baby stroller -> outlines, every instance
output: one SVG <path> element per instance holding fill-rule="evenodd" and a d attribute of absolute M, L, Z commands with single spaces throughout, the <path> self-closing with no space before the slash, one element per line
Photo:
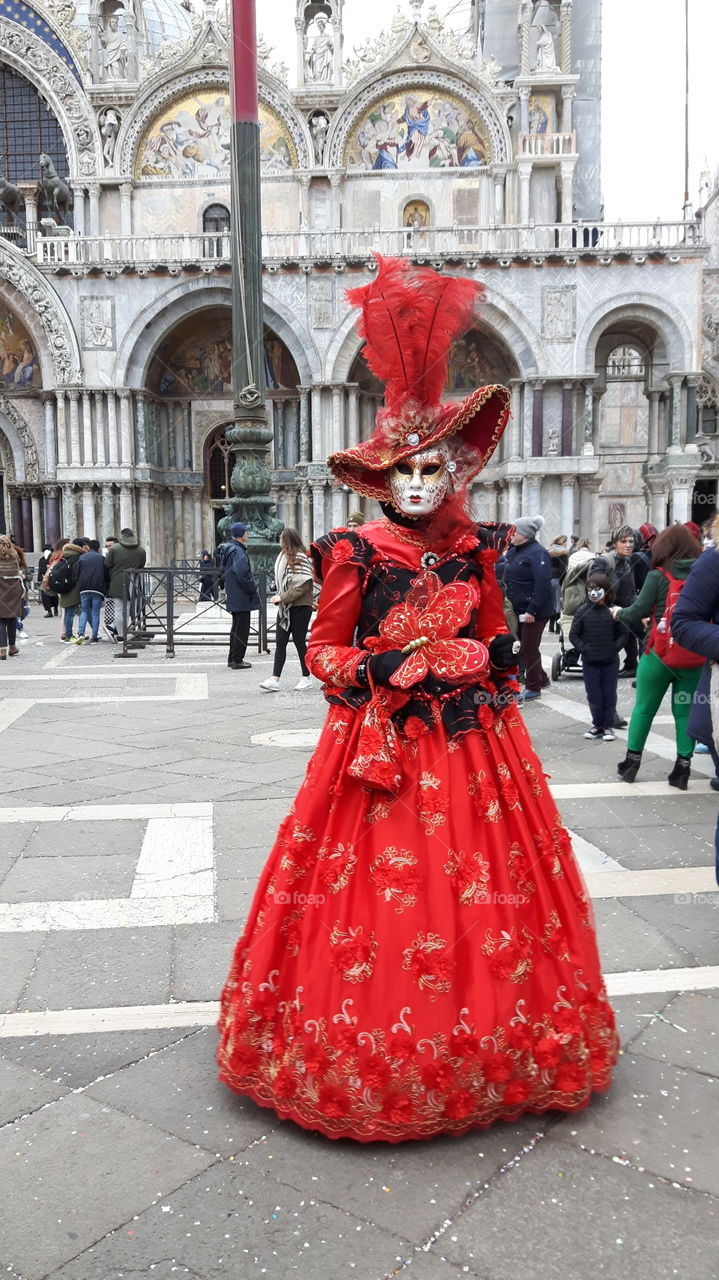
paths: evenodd
<path fill-rule="evenodd" d="M 560 680 L 563 674 L 572 675 L 582 675 L 581 655 L 569 643 L 569 631 L 573 618 L 561 614 L 559 625 L 558 635 L 559 651 L 553 655 L 551 666 L 551 679 L 555 682 Z"/>

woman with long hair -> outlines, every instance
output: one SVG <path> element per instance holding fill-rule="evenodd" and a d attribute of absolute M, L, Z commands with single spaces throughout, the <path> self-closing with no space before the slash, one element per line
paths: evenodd
<path fill-rule="evenodd" d="M 626 782 L 634 782 L 640 767 L 642 755 L 652 724 L 667 690 L 671 688 L 672 711 L 675 724 L 677 757 L 668 779 L 669 784 L 682 790 L 687 789 L 695 743 L 688 733 L 688 718 L 703 659 L 675 642 L 671 632 L 671 617 L 680 592 L 702 548 L 691 532 L 681 524 L 671 526 L 658 535 L 652 549 L 651 561 L 652 567 L 635 602 L 630 606 L 613 610 L 615 618 L 631 627 L 647 618 L 652 621 L 645 649 L 638 666 L 636 680 L 636 700 L 629 725 L 627 755 L 618 765 L 618 774 Z"/>
<path fill-rule="evenodd" d="M 22 612 L 24 589 L 20 558 L 8 535 L 0 535 L 0 660 L 6 660 L 9 644 L 9 653 L 11 657 L 16 656 L 19 651 L 16 645 L 17 621 Z"/>
<path fill-rule="evenodd" d="M 272 675 L 262 682 L 260 687 L 267 691 L 277 691 L 285 662 L 290 635 L 296 648 L 301 667 L 301 679 L 294 688 L 299 691 L 310 689 L 313 681 L 306 663 L 306 639 L 312 612 L 313 594 L 313 573 L 306 549 L 298 532 L 292 528 L 285 528 L 280 537 L 280 552 L 274 565 L 274 576 L 277 590 L 271 602 L 278 607 L 275 654 Z"/>

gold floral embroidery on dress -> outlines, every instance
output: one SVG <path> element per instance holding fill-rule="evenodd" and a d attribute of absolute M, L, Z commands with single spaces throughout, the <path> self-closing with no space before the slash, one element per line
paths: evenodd
<path fill-rule="evenodd" d="M 564 961 L 570 960 L 570 954 L 568 940 L 557 912 L 552 910 L 548 920 L 545 924 L 542 937 L 542 943 L 546 950 L 557 958 Z"/>
<path fill-rule="evenodd" d="M 544 792 L 544 779 L 539 773 L 534 762 L 528 758 L 525 757 L 521 759 L 521 766 L 531 790 L 532 794 L 536 797 L 542 796 Z"/>
<path fill-rule="evenodd" d="M 329 840 L 325 840 L 320 848 L 318 856 L 319 872 L 324 885 L 331 893 L 335 894 L 346 888 L 357 863 L 357 859 L 353 845 L 340 842 L 334 844 Z"/>
<path fill-rule="evenodd" d="M 521 809 L 521 803 L 517 787 L 513 779 L 508 765 L 504 761 L 497 764 L 497 772 L 502 800 L 507 809 Z"/>
<path fill-rule="evenodd" d="M 449 804 L 448 797 L 443 793 L 441 779 L 429 771 L 425 771 L 419 777 L 419 818 L 427 835 L 433 835 L 437 828 L 444 825 L 446 821 L 446 812 Z"/>
<path fill-rule="evenodd" d="M 347 982 L 360 983 L 372 976 L 378 949 L 378 942 L 374 931 L 365 936 L 363 925 L 350 926 L 344 931 L 338 921 L 334 924 L 329 940 L 331 949 L 330 960 L 332 965 Z"/>
<path fill-rule="evenodd" d="M 494 783 L 483 770 L 475 774 L 469 774 L 468 781 L 468 792 L 471 797 L 478 812 L 486 821 L 495 823 L 500 821 L 501 813 L 498 795 Z"/>
<path fill-rule="evenodd" d="M 285 946 L 288 955 L 295 957 L 299 954 L 302 938 L 302 929 L 305 910 L 298 907 L 286 916 L 280 928 L 280 934 L 285 940 Z"/>
<path fill-rule="evenodd" d="M 282 855 L 280 863 L 281 869 L 288 873 L 288 884 L 303 877 L 313 868 L 316 858 L 316 837 L 312 829 L 299 823 L 293 816 L 289 821 L 283 823 L 278 836 L 277 846 Z"/>
<path fill-rule="evenodd" d="M 365 794 L 375 795 L 375 799 L 371 801 L 370 806 L 364 816 L 364 821 L 369 824 L 373 824 L 385 820 L 389 817 L 394 801 L 394 797 L 388 797 L 384 794 L 375 792 L 371 789 L 365 788 Z"/>
<path fill-rule="evenodd" d="M 488 902 L 489 898 L 488 886 L 490 873 L 488 861 L 478 852 L 455 851 L 449 849 L 444 867 L 445 872 L 450 878 L 461 906 L 470 906 Z"/>
<path fill-rule="evenodd" d="M 488 930 L 481 950 L 489 959 L 489 969 L 495 977 L 517 983 L 523 982 L 533 970 L 532 950 L 533 946 L 532 937 L 525 925 L 520 927 L 501 931 L 498 937 L 494 937 L 492 930 Z"/>
<path fill-rule="evenodd" d="M 419 875 L 416 869 L 417 859 L 410 851 L 390 846 L 377 856 L 370 866 L 370 876 L 376 887 L 378 895 L 394 905 L 397 914 L 402 914 L 405 909 L 416 906 L 419 883 Z"/>
<path fill-rule="evenodd" d="M 453 960 L 446 954 L 447 942 L 438 935 L 433 933 L 424 934 L 421 930 L 414 941 L 403 952 L 403 969 L 412 973 L 420 989 L 429 992 L 431 1001 L 437 1000 L 438 995 L 449 991 L 454 968 Z"/>
<path fill-rule="evenodd" d="M 510 847 L 508 854 L 508 872 L 510 877 L 516 884 L 518 889 L 521 893 L 528 894 L 536 891 L 536 885 L 531 877 L 532 865 L 530 859 L 518 843 L 513 843 Z"/>

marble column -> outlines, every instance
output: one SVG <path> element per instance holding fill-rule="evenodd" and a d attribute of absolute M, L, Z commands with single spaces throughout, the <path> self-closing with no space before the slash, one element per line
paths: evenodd
<path fill-rule="evenodd" d="M 202 491 L 198 488 L 189 491 L 190 498 L 192 505 L 194 528 L 194 539 L 195 547 L 199 553 L 206 545 L 203 539 L 202 502 Z M 211 540 L 207 544 L 212 551 L 213 544 Z"/>
<path fill-rule="evenodd" d="M 133 497 L 132 488 L 128 485 L 122 485 L 120 488 L 120 529 L 125 528 L 131 528 L 137 532 L 133 514 Z"/>
<path fill-rule="evenodd" d="M 326 487 L 324 482 L 319 482 L 311 484 L 312 492 L 312 520 L 313 524 L 312 533 L 313 540 L 321 536 L 326 532 L 326 523 L 324 507 L 325 493 Z"/>
<path fill-rule="evenodd" d="M 115 526 L 114 501 L 112 487 L 109 485 L 103 485 L 101 489 L 101 538 L 103 542 L 108 536 L 119 536 L 119 531 Z"/>
<path fill-rule="evenodd" d="M 100 237 L 100 213 L 99 209 L 100 195 L 100 188 L 98 183 L 88 184 L 90 223 L 89 233 L 91 237 Z"/>
<path fill-rule="evenodd" d="M 85 188 L 83 184 L 73 184 L 72 188 L 73 192 L 73 224 L 74 230 L 77 236 L 84 236 L 86 231 L 85 222 Z"/>
<path fill-rule="evenodd" d="M 522 440 L 522 390 L 523 384 L 520 379 L 511 379 L 509 383 L 511 398 L 511 415 L 505 433 L 505 458 L 517 459 L 522 456 L 521 446 Z"/>
<path fill-rule="evenodd" d="M 91 485 L 83 485 L 81 489 L 82 513 L 82 534 L 87 537 L 91 538 L 95 538 L 96 534 L 96 523 L 94 497 L 94 491 Z"/>
<path fill-rule="evenodd" d="M 78 532 L 77 522 L 75 494 L 71 485 L 63 485 L 61 490 L 62 494 L 62 536 L 72 537 Z"/>
<path fill-rule="evenodd" d="M 19 539 L 21 545 L 26 551 L 33 552 L 36 550 L 33 538 L 33 518 L 32 499 L 29 491 L 23 490 L 20 501 L 21 507 L 21 531 Z"/>
<path fill-rule="evenodd" d="M 119 188 L 120 192 L 120 234 L 124 237 L 131 237 L 133 233 L 132 220 L 132 183 L 122 183 Z"/>
<path fill-rule="evenodd" d="M 174 558 L 178 561 L 184 558 L 185 554 L 184 543 L 184 528 L 182 498 L 182 491 L 179 489 L 174 489 L 172 494 L 173 500 L 174 528 Z"/>
<path fill-rule="evenodd" d="M 182 470 L 184 465 L 185 448 L 184 435 L 185 406 L 183 401 L 174 405 L 174 420 L 173 424 L 175 439 L 175 465 L 177 470 Z"/>
<path fill-rule="evenodd" d="M 573 160 L 562 161 L 560 166 L 561 186 L 561 222 L 569 225 L 573 218 L 573 185 L 575 161 Z"/>
<path fill-rule="evenodd" d="M 563 86 L 562 91 L 561 133 L 572 133 L 572 107 L 574 95 L 574 87 Z"/>
<path fill-rule="evenodd" d="M 107 412 L 108 436 L 108 457 L 109 465 L 116 468 L 119 462 L 118 438 L 117 423 L 117 406 L 114 391 L 109 391 L 106 396 Z M 100 408 L 100 402 L 98 402 L 98 408 Z"/>
<path fill-rule="evenodd" d="M 518 165 L 520 188 L 520 198 L 519 221 L 521 225 L 526 227 L 529 223 L 530 219 L 530 189 L 531 163 L 524 162 L 520 160 Z"/>
<path fill-rule="evenodd" d="M 311 415 L 312 460 L 321 461 L 329 454 L 329 449 L 324 448 L 322 416 L 322 388 L 316 385 L 310 389 Z"/>
<path fill-rule="evenodd" d="M 533 390 L 532 407 L 532 456 L 539 457 L 543 456 L 544 451 L 543 446 L 544 424 L 543 394 L 544 384 L 540 380 L 532 383 Z"/>
<path fill-rule="evenodd" d="M 146 464 L 148 456 L 147 447 L 147 402 L 141 392 L 136 396 L 136 430 L 137 462 L 140 464 Z"/>
<path fill-rule="evenodd" d="M 697 434 L 697 388 L 702 374 L 696 373 L 686 375 L 686 411 L 685 442 L 694 441 Z"/>
<path fill-rule="evenodd" d="M 498 487 L 496 483 L 490 483 L 484 486 L 483 491 L 485 514 L 484 518 L 488 521 L 496 521 L 498 517 Z M 482 495 L 482 489 L 480 486 L 480 495 Z"/>
<path fill-rule="evenodd" d="M 63 467 L 67 467 L 68 463 L 68 447 L 67 432 L 66 409 L 66 402 L 64 393 L 60 392 L 56 392 L 56 414 L 57 436 L 57 458 L 58 466 Z"/>
<path fill-rule="evenodd" d="M 660 389 L 650 388 L 647 393 L 647 398 L 649 403 L 648 416 L 648 454 L 651 458 L 659 453 L 659 402 L 661 394 Z"/>
<path fill-rule="evenodd" d="M 347 431 L 346 447 L 356 446 L 359 442 L 359 383 L 347 383 L 347 415 L 346 419 Z"/>
<path fill-rule="evenodd" d="M 672 521 L 683 523 L 691 518 L 691 496 L 696 477 L 687 478 L 683 477 L 677 480 L 673 480 L 671 493 L 672 505 Z"/>
<path fill-rule="evenodd" d="M 59 493 L 56 488 L 44 490 L 43 495 L 45 538 L 51 547 L 61 536 L 61 527 Z"/>
<path fill-rule="evenodd" d="M 531 515 L 538 515 L 542 513 L 542 499 L 541 494 L 542 484 L 542 480 L 541 476 L 530 475 L 526 477 L 527 485 L 527 493 L 526 502 L 527 510 L 522 514 Z"/>
<path fill-rule="evenodd" d="M 131 399 L 131 393 L 127 390 L 122 390 L 118 393 L 120 400 L 120 461 L 123 466 L 131 466 L 133 461 L 132 438 Z"/>
<path fill-rule="evenodd" d="M 510 523 L 517 519 L 521 514 L 521 481 L 517 478 L 509 478 L 506 482 L 506 518 Z"/>
<path fill-rule="evenodd" d="M 139 487 L 139 499 L 138 528 L 139 541 L 147 550 L 148 563 L 152 563 L 151 548 L 151 516 L 149 486 L 144 484 Z M 121 489 L 121 512 L 122 506 L 123 489 Z"/>
<path fill-rule="evenodd" d="M 594 380 L 584 380 L 583 439 L 582 455 L 593 455 L 594 451 Z"/>
<path fill-rule="evenodd" d="M 561 454 L 566 457 L 574 456 L 574 424 L 573 420 L 574 406 L 574 393 L 573 382 L 564 382 L 562 386 L 561 440 Z"/>
<path fill-rule="evenodd" d="M 105 467 L 107 458 L 105 427 L 105 420 L 103 408 L 103 400 L 102 393 L 95 392 L 94 399 L 95 433 L 94 432 L 97 465 Z M 90 398 L 88 394 L 88 417 L 90 414 Z"/>
<path fill-rule="evenodd" d="M 31 521 L 33 541 L 33 551 L 39 553 L 43 548 L 42 514 L 41 493 L 38 491 L 32 493 L 30 498 L 31 506 Z"/>
<path fill-rule="evenodd" d="M 310 458 L 309 387 L 297 386 L 300 398 L 299 405 L 299 462 L 308 462 Z"/>
<path fill-rule="evenodd" d="M 79 422 L 79 392 L 75 390 L 68 391 L 70 419 L 70 440 L 69 461 L 70 465 L 78 467 L 81 463 L 80 429 Z"/>
<path fill-rule="evenodd" d="M 16 492 L 10 494 L 11 520 L 11 527 L 10 532 L 21 546 L 23 539 L 23 521 L 22 500 L 20 494 Z"/>
<path fill-rule="evenodd" d="M 344 390 L 342 385 L 334 384 L 331 389 L 332 393 L 332 439 L 331 446 L 332 452 L 340 450 L 344 447 L 343 433 L 344 423 Z"/>
<path fill-rule="evenodd" d="M 184 423 L 183 431 L 184 439 L 184 470 L 193 470 L 193 449 L 192 426 L 192 405 L 190 401 L 186 401 L 183 407 L 184 411 L 183 419 Z"/>
<path fill-rule="evenodd" d="M 57 468 L 57 444 L 55 422 L 55 403 L 54 398 L 51 394 L 47 393 L 42 396 L 44 411 L 44 443 L 45 473 L 50 477 L 54 476 Z"/>
<path fill-rule="evenodd" d="M 670 400 L 668 420 L 668 434 L 667 447 L 675 451 L 680 448 L 681 432 L 681 392 L 683 380 L 683 374 L 670 374 L 665 378 L 670 387 Z"/>
<path fill-rule="evenodd" d="M 308 484 L 302 484 L 300 488 L 300 512 L 301 536 L 305 546 L 308 546 L 312 539 L 312 499 L 311 489 Z"/>
<path fill-rule="evenodd" d="M 505 222 L 505 174 L 506 172 L 504 168 L 494 168 L 492 174 L 494 185 L 494 221 L 496 226 L 503 226 Z"/>
<path fill-rule="evenodd" d="M 561 532 L 570 537 L 574 533 L 575 511 L 575 476 L 564 475 L 561 481 Z"/>

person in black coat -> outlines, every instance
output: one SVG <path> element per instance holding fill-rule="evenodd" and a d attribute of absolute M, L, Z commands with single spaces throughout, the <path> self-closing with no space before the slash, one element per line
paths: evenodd
<path fill-rule="evenodd" d="M 670 625 L 673 638 L 684 647 L 707 658 L 694 695 L 687 731 L 693 738 L 709 747 L 717 776 L 719 776 L 719 757 L 715 744 L 711 700 L 711 676 L 713 664 L 719 663 L 719 550 L 714 546 L 706 549 L 695 561 L 672 613 Z M 717 882 L 719 883 L 719 818 L 715 834 L 715 862 Z M 719 520 L 711 531 L 715 537 L 719 532 Z"/>
<path fill-rule="evenodd" d="M 626 524 L 612 534 L 609 550 L 594 559 L 589 568 L 589 576 L 604 574 L 609 578 L 614 594 L 614 603 L 621 608 L 628 608 L 635 602 L 638 592 L 634 574 L 635 540 L 634 530 Z M 624 635 L 625 660 L 620 675 L 627 677 L 636 675 L 639 647 L 637 635 L 627 626 Z"/>
<path fill-rule="evenodd" d="M 256 583 L 252 575 L 246 544 L 249 536 L 249 528 L 243 522 L 236 522 L 230 528 L 231 540 L 224 552 L 222 565 L 226 596 L 226 608 L 232 615 L 232 624 L 228 657 L 228 667 L 234 670 L 251 668 L 251 664 L 244 660 L 248 641 L 250 624 L 250 612 L 260 608 L 260 601 Z"/>
<path fill-rule="evenodd" d="M 219 592 L 215 561 L 209 550 L 203 550 L 199 561 L 200 579 L 200 589 L 199 600 L 208 602 L 217 599 Z"/>
<path fill-rule="evenodd" d="M 540 652 L 542 634 L 553 611 L 551 564 L 546 549 L 535 540 L 544 523 L 543 516 L 522 517 L 515 522 L 510 547 L 504 559 L 503 585 L 519 622 L 518 632 L 521 643 L 520 664 L 525 668 L 525 700 L 540 698 L 542 689 L 551 683 L 543 669 Z"/>
<path fill-rule="evenodd" d="M 593 740 L 615 741 L 616 706 L 619 665 L 618 652 L 624 642 L 624 630 L 621 623 L 613 618 L 610 608 L 614 600 L 614 594 L 607 575 L 591 575 L 587 581 L 587 600 L 576 612 L 570 629 L 569 642 L 582 656 L 582 673 L 593 726 L 584 736 Z"/>

